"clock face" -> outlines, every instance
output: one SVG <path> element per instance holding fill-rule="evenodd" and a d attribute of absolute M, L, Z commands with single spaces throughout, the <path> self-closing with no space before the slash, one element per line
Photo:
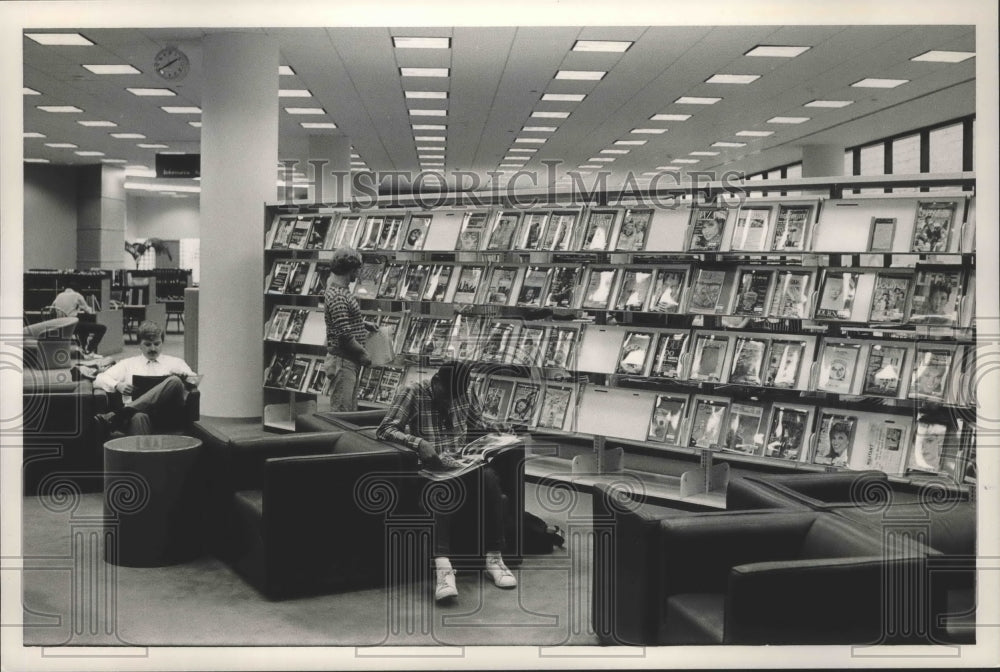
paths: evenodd
<path fill-rule="evenodd" d="M 156 54 L 153 64 L 155 71 L 163 78 L 169 80 L 177 80 L 181 79 L 187 75 L 189 68 L 189 61 L 187 55 L 175 47 L 168 46 Z"/>

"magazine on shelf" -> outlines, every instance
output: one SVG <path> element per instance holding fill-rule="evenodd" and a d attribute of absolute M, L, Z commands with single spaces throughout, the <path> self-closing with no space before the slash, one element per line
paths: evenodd
<path fill-rule="evenodd" d="M 281 339 L 285 341 L 294 342 L 299 342 L 308 316 L 311 311 L 307 308 L 297 308 L 291 310 L 291 314 L 286 329 L 283 333 Z"/>
<path fill-rule="evenodd" d="M 733 362 L 729 378 L 730 383 L 759 386 L 761 385 L 768 342 L 764 339 L 748 337 L 739 337 L 736 341 Z"/>
<path fill-rule="evenodd" d="M 403 263 L 390 262 L 386 266 L 382 280 L 377 293 L 376 297 L 382 299 L 396 299 L 400 294 L 403 277 L 407 266 Z"/>
<path fill-rule="evenodd" d="M 730 407 L 728 417 L 726 438 L 722 446 L 723 450 L 751 455 L 760 455 L 763 449 L 766 429 L 764 425 L 764 409 L 762 405 L 751 403 L 733 402 Z"/>
<path fill-rule="evenodd" d="M 567 412 L 572 398 L 572 387 L 562 387 L 549 384 L 545 388 L 536 425 L 538 428 L 563 429 L 566 419 Z"/>
<path fill-rule="evenodd" d="M 486 384 L 482 397 L 483 413 L 484 418 L 491 421 L 501 421 L 506 416 L 513 392 L 514 380 L 491 377 Z"/>
<path fill-rule="evenodd" d="M 861 343 L 828 342 L 824 343 L 820 360 L 819 373 L 816 385 L 816 390 L 840 394 L 851 394 L 855 373 L 858 367 L 861 348 Z"/>
<path fill-rule="evenodd" d="M 310 274 L 316 264 L 304 261 L 295 263 L 290 271 L 287 284 L 283 293 L 290 294 L 303 294 L 307 287 L 307 283 L 310 278 Z"/>
<path fill-rule="evenodd" d="M 748 269 L 740 272 L 736 293 L 736 300 L 732 311 L 733 315 L 760 317 L 764 316 L 769 302 L 772 282 L 774 275 L 773 271 L 757 269 Z"/>
<path fill-rule="evenodd" d="M 873 217 L 871 221 L 870 228 L 869 239 L 867 249 L 870 252 L 891 252 L 893 249 L 896 225 L 897 221 L 896 217 Z"/>
<path fill-rule="evenodd" d="M 507 250 L 512 249 L 513 239 L 518 227 L 520 219 L 520 213 L 513 211 L 500 213 L 497 218 L 492 230 L 487 244 L 486 249 L 490 251 Z"/>
<path fill-rule="evenodd" d="M 322 296 L 325 292 L 331 271 L 329 265 L 325 263 L 316 263 L 308 285 L 306 293 L 313 296 Z"/>
<path fill-rule="evenodd" d="M 450 280 L 453 272 L 454 266 L 450 264 L 436 264 L 431 267 L 428 272 L 427 279 L 422 297 L 423 301 L 441 302 L 445 301 Z"/>
<path fill-rule="evenodd" d="M 487 213 L 483 212 L 474 212 L 472 213 L 467 213 L 458 237 L 456 250 L 465 251 L 474 251 L 478 250 L 482 247 L 487 221 Z"/>
<path fill-rule="evenodd" d="M 406 271 L 400 294 L 400 299 L 408 301 L 416 301 L 422 299 L 422 290 L 425 282 L 429 274 L 429 267 L 424 264 L 410 264 Z"/>
<path fill-rule="evenodd" d="M 948 426 L 942 423 L 928 421 L 921 419 L 916 422 L 914 442 L 907 468 L 913 470 L 926 472 L 937 473 L 941 471 L 942 460 L 948 435 Z"/>
<path fill-rule="evenodd" d="M 529 267 L 526 272 L 518 294 L 516 305 L 526 307 L 540 307 L 543 296 L 546 281 L 548 277 L 548 269 L 537 267 Z"/>
<path fill-rule="evenodd" d="M 405 354 L 419 355 L 424 354 L 424 345 L 433 326 L 433 318 L 425 317 L 413 317 L 410 320 L 403 342 L 401 352 Z"/>
<path fill-rule="evenodd" d="M 819 295 L 819 301 L 815 313 L 816 319 L 846 320 L 851 319 L 858 281 L 862 273 L 856 272 L 838 271 L 828 270 L 824 275 Z"/>
<path fill-rule="evenodd" d="M 292 309 L 288 307 L 275 307 L 272 312 L 272 315 L 268 323 L 268 327 L 265 337 L 268 340 L 281 340 L 288 326 Z"/>
<path fill-rule="evenodd" d="M 543 305 L 547 307 L 572 307 L 582 271 L 580 266 L 569 266 L 567 267 L 556 267 L 552 269 L 551 279 Z"/>
<path fill-rule="evenodd" d="M 586 228 L 580 249 L 586 251 L 598 251 L 607 250 L 616 217 L 616 211 L 594 210 L 589 213 Z"/>
<path fill-rule="evenodd" d="M 460 269 L 453 298 L 453 303 L 466 304 L 474 303 L 481 282 L 483 278 L 484 270 L 484 265 L 463 265 Z"/>
<path fill-rule="evenodd" d="M 372 250 L 376 249 L 379 238 L 385 219 L 385 217 L 370 215 L 365 218 L 364 223 L 358 238 L 357 248 L 360 250 Z"/>
<path fill-rule="evenodd" d="M 281 382 L 290 372 L 293 359 L 293 353 L 283 352 L 276 352 L 273 356 L 265 372 L 264 383 L 264 387 L 283 387 Z"/>
<path fill-rule="evenodd" d="M 422 250 L 425 244 L 428 231 L 433 217 L 429 215 L 412 215 L 407 225 L 406 230 L 402 238 L 401 250 Z"/>
<path fill-rule="evenodd" d="M 326 372 L 323 366 L 323 358 L 313 358 L 313 362 L 311 369 L 309 381 L 306 387 L 306 392 L 317 394 L 322 394 L 326 392 L 326 385 L 327 379 Z"/>
<path fill-rule="evenodd" d="M 927 344 L 918 343 L 909 394 L 911 398 L 942 402 L 946 401 L 948 381 L 950 375 L 954 353 L 954 349 Z"/>
<path fill-rule="evenodd" d="M 960 271 L 943 270 L 929 271 L 924 270 L 917 273 L 911 304 L 909 322 L 936 325 L 953 325 L 957 323 L 961 297 L 961 284 L 962 276 Z"/>
<path fill-rule="evenodd" d="M 619 251 L 642 251 L 645 247 L 653 214 L 653 209 L 628 209 L 624 214 L 620 231 L 615 244 L 610 248 Z"/>
<path fill-rule="evenodd" d="M 404 217 L 396 215 L 385 217 L 379 236 L 376 242 L 376 248 L 383 250 L 394 250 L 398 248 L 399 244 L 399 240 L 402 230 Z"/>
<path fill-rule="evenodd" d="M 804 408 L 779 403 L 775 403 L 772 407 L 764 456 L 799 461 L 804 453 L 806 439 L 809 432 L 810 411 Z"/>
<path fill-rule="evenodd" d="M 789 206 L 779 205 L 771 246 L 772 251 L 804 251 L 812 210 L 812 206 Z"/>
<path fill-rule="evenodd" d="M 614 310 L 625 311 L 642 311 L 645 307 L 652 284 L 653 274 L 652 269 L 634 270 L 628 269 L 623 272 L 623 278 L 615 299 L 611 306 Z"/>
<path fill-rule="evenodd" d="M 682 440 L 681 434 L 682 422 L 686 412 L 687 400 L 686 395 L 665 395 L 657 395 L 654 403 L 647 436 L 647 440 L 670 445 L 679 445 Z"/>
<path fill-rule="evenodd" d="M 354 247 L 361 221 L 361 217 L 356 215 L 345 215 L 340 220 L 338 234 L 335 243 L 334 248 L 345 247 Z"/>
<path fill-rule="evenodd" d="M 819 429 L 812 463 L 841 467 L 847 467 L 850 462 L 858 420 L 857 416 L 824 411 L 820 415 Z"/>
<path fill-rule="evenodd" d="M 723 293 L 726 277 L 726 271 L 720 270 L 699 269 L 695 272 L 695 276 L 689 296 L 687 311 L 693 313 L 714 314 L 723 308 Z"/>
<path fill-rule="evenodd" d="M 647 359 L 651 348 L 653 336 L 652 332 L 627 332 L 617 360 L 616 373 L 640 376 L 644 374 Z"/>
<path fill-rule="evenodd" d="M 867 446 L 859 446 L 854 449 L 855 458 L 851 467 L 858 469 L 872 469 L 884 472 L 888 474 L 897 474 L 903 471 L 903 457 L 906 451 L 906 441 L 909 431 L 903 420 L 897 419 L 887 419 L 877 422 L 867 422 L 868 436 Z M 863 450 L 862 459 L 858 460 L 857 456 L 858 450 Z"/>
<path fill-rule="evenodd" d="M 452 326 L 450 320 L 442 318 L 433 319 L 427 330 L 425 340 L 421 354 L 431 357 L 438 358 L 445 358 L 447 354 L 449 340 Z"/>
<path fill-rule="evenodd" d="M 314 217 L 313 224 L 306 242 L 303 249 L 324 249 L 330 232 L 333 217 L 328 215 Z"/>
<path fill-rule="evenodd" d="M 619 269 L 593 268 L 589 270 L 588 278 L 582 301 L 581 307 L 585 309 L 606 309 L 611 298 L 611 294 Z"/>
<path fill-rule="evenodd" d="M 681 269 L 657 269 L 652 291 L 649 300 L 648 310 L 652 312 L 679 313 L 687 278 L 687 268 Z"/>
<path fill-rule="evenodd" d="M 358 390 L 358 396 L 359 400 L 370 401 L 374 401 L 379 384 L 383 371 L 383 367 L 375 367 L 369 366 L 363 368 L 359 375 Z"/>
<path fill-rule="evenodd" d="M 862 395 L 895 397 L 899 396 L 901 383 L 906 360 L 907 348 L 899 346 L 884 344 L 873 344 L 870 348 L 865 370 L 865 376 L 862 388 Z"/>
<path fill-rule="evenodd" d="M 726 416 L 729 405 L 729 400 L 720 398 L 712 398 L 696 396 L 693 405 L 691 424 L 688 442 L 688 447 L 707 448 L 715 448 L 722 442 Z"/>
<path fill-rule="evenodd" d="M 382 372 L 373 401 L 377 403 L 388 404 L 392 402 L 395 396 L 404 372 L 402 368 L 394 367 L 383 367 Z"/>
<path fill-rule="evenodd" d="M 570 369 L 574 369 L 578 334 L 578 330 L 569 328 L 554 327 L 550 330 L 543 357 L 543 366 Z"/>
<path fill-rule="evenodd" d="M 880 273 L 876 275 L 868 321 L 872 323 L 896 323 L 904 320 L 913 279 L 912 275 L 893 275 Z"/>
<path fill-rule="evenodd" d="M 309 239 L 310 232 L 312 227 L 313 216 L 298 216 L 295 221 L 288 236 L 287 245 L 288 249 L 304 249 Z"/>
<path fill-rule="evenodd" d="M 266 287 L 266 293 L 277 294 L 283 293 L 288 283 L 289 277 L 296 262 L 284 261 L 275 261 L 272 265 L 271 273 L 270 273 Z"/>
<path fill-rule="evenodd" d="M 511 345 L 514 329 L 514 325 L 504 322 L 495 322 L 490 326 L 479 354 L 479 359 L 485 362 L 492 362 L 501 363 L 506 360 L 506 356 Z"/>
<path fill-rule="evenodd" d="M 687 248 L 691 251 L 719 251 L 729 215 L 728 208 L 706 207 L 694 207 L 691 212 L 691 233 Z"/>
<path fill-rule="evenodd" d="M 487 319 L 482 316 L 470 316 L 459 314 L 455 316 L 452 328 L 448 352 L 450 357 L 459 360 L 473 360 L 477 359 L 481 343 L 482 333 Z"/>
<path fill-rule="evenodd" d="M 265 243 L 265 247 L 271 249 L 284 249 L 288 247 L 288 239 L 297 217 L 293 215 L 279 215 L 274 219 L 271 227 L 266 236 Z"/>
<path fill-rule="evenodd" d="M 354 293 L 357 298 L 374 299 L 377 295 L 379 287 L 381 283 L 386 264 L 385 257 L 377 257 L 376 260 L 366 260 L 359 270 L 358 277 L 354 289 Z"/>
<path fill-rule="evenodd" d="M 557 251 L 566 251 L 569 247 L 574 232 L 578 214 L 574 212 L 566 213 L 553 212 L 550 217 L 542 242 L 539 249 Z"/>
<path fill-rule="evenodd" d="M 398 342 L 399 334 L 399 330 L 402 323 L 402 316 L 397 314 L 383 314 L 376 322 L 381 330 L 385 331 L 390 342 L 394 347 Z"/>
<path fill-rule="evenodd" d="M 517 267 L 498 266 L 492 268 L 490 274 L 484 303 L 491 304 L 508 305 L 511 300 L 514 285 L 518 271 Z"/>
<path fill-rule="evenodd" d="M 689 334 L 685 331 L 677 333 L 663 333 L 659 334 L 651 369 L 650 376 L 671 379 L 679 378 L 681 359 Z"/>
<path fill-rule="evenodd" d="M 698 381 L 721 382 L 724 372 L 724 366 L 730 337 L 711 334 L 697 334 L 695 341 L 691 369 L 689 379 Z"/>
<path fill-rule="evenodd" d="M 748 251 L 765 251 L 768 242 L 769 222 L 771 209 L 764 207 L 744 207 L 738 211 L 734 225 L 731 246 L 731 250 Z"/>
<path fill-rule="evenodd" d="M 308 376 L 310 368 L 313 362 L 313 358 L 308 356 L 298 355 L 294 357 L 291 370 L 281 383 L 284 388 L 300 391 L 304 389 L 308 380 Z"/>
<path fill-rule="evenodd" d="M 449 455 L 450 461 L 455 465 L 449 468 L 432 469 L 423 467 L 419 472 L 422 476 L 430 480 L 441 481 L 458 477 L 471 472 L 490 462 L 498 456 L 508 451 L 522 447 L 523 443 L 520 438 L 512 434 L 491 433 L 479 438 L 468 444 L 458 451 Z"/>
<path fill-rule="evenodd" d="M 948 251 L 952 231 L 954 227 L 957 202 L 918 202 L 911 250 L 917 252 L 944 253 Z"/>
<path fill-rule="evenodd" d="M 807 317 L 807 307 L 811 286 L 811 273 L 795 271 L 779 271 L 776 278 L 775 288 L 768 313 L 769 317 L 803 319 Z"/>
<path fill-rule="evenodd" d="M 794 388 L 798 381 L 799 372 L 805 348 L 805 343 L 797 340 L 782 340 L 776 339 L 771 341 L 767 356 L 763 379 L 764 386 L 782 388 Z"/>
<path fill-rule="evenodd" d="M 515 384 L 512 400 L 507 415 L 507 421 L 514 424 L 530 426 L 534 424 L 535 413 L 538 407 L 541 389 L 540 384 L 519 382 Z"/>
<path fill-rule="evenodd" d="M 542 327 L 523 326 L 518 334 L 516 345 L 511 352 L 510 363 L 515 365 L 528 366 L 538 366 L 540 359 L 546 330 Z"/>
<path fill-rule="evenodd" d="M 528 212 L 525 216 L 515 244 L 516 249 L 531 250 L 537 250 L 541 245 L 545 226 L 549 217 L 548 213 L 544 213 Z"/>

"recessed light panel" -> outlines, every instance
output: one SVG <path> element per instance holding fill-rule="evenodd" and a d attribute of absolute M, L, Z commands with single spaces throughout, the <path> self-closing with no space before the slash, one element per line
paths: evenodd
<path fill-rule="evenodd" d="M 623 149 L 603 149 L 599 151 L 602 154 L 610 154 L 623 155 L 628 154 L 631 150 Z"/>
<path fill-rule="evenodd" d="M 767 137 L 773 135 L 774 131 L 765 131 L 743 130 L 735 133 L 736 136 L 741 137 Z"/>
<path fill-rule="evenodd" d="M 688 159 L 678 158 L 676 159 L 672 159 L 671 163 L 678 164 L 696 164 L 701 160 L 695 159 Z"/>
<path fill-rule="evenodd" d="M 719 74 L 716 74 L 706 80 L 706 83 L 713 84 L 748 84 L 753 82 L 760 78 L 760 75 Z"/>
<path fill-rule="evenodd" d="M 434 68 L 412 67 L 400 67 L 400 75 L 406 77 L 449 77 L 449 68 Z"/>
<path fill-rule="evenodd" d="M 125 89 L 134 95 L 145 97 L 171 97 L 177 95 L 172 90 L 165 88 L 135 88 L 129 87 Z"/>
<path fill-rule="evenodd" d="M 325 114 L 325 110 L 323 108 L 307 107 L 284 107 L 285 111 L 290 114 L 297 115 L 321 115 Z"/>
<path fill-rule="evenodd" d="M 914 61 L 939 62 L 948 63 L 958 63 L 975 56 L 975 52 L 954 51 L 932 50 L 910 59 Z"/>
<path fill-rule="evenodd" d="M 593 162 L 612 162 L 616 160 L 615 158 L 611 157 L 592 157 L 587 160 Z"/>
<path fill-rule="evenodd" d="M 393 37 L 393 47 L 398 48 L 429 49 L 446 49 L 450 48 L 450 37 Z"/>
<path fill-rule="evenodd" d="M 122 164 L 128 162 L 124 159 L 112 158 L 104 158 L 100 160 L 102 163 L 115 164 Z"/>
<path fill-rule="evenodd" d="M 80 125 L 87 127 L 116 127 L 117 125 L 115 122 L 99 120 L 80 120 L 76 122 Z"/>
<path fill-rule="evenodd" d="M 601 80 L 607 74 L 606 71 L 574 70 L 558 70 L 554 79 L 596 81 Z"/>
<path fill-rule="evenodd" d="M 95 74 L 102 75 L 116 75 L 141 74 L 141 71 L 128 64 L 83 64 L 82 67 Z"/>
<path fill-rule="evenodd" d="M 831 108 L 842 108 L 854 103 L 854 101 L 846 100 L 814 100 L 804 105 L 806 107 Z"/>
<path fill-rule="evenodd" d="M 427 109 L 410 109 L 408 114 L 415 116 L 447 116 L 447 110 Z"/>
<path fill-rule="evenodd" d="M 137 147 L 145 149 L 164 149 L 168 148 L 168 145 L 159 143 L 138 143 Z"/>
<path fill-rule="evenodd" d="M 44 143 L 46 147 L 55 148 L 59 148 L 74 149 L 78 147 L 76 144 L 70 143 Z"/>
<path fill-rule="evenodd" d="M 42 111 L 53 113 L 81 113 L 84 111 L 76 106 L 66 105 L 43 105 L 36 108 Z"/>
<path fill-rule="evenodd" d="M 422 160 L 440 160 L 445 158 L 445 156 L 440 154 L 432 155 L 425 154 L 423 155 L 418 155 L 418 158 Z"/>
<path fill-rule="evenodd" d="M 438 124 L 413 124 L 412 127 L 413 130 L 446 130 L 446 125 Z"/>
<path fill-rule="evenodd" d="M 789 46 L 767 45 L 758 45 L 744 54 L 745 56 L 762 57 L 770 57 L 793 58 L 807 51 L 811 47 L 805 46 Z"/>
<path fill-rule="evenodd" d="M 664 128 L 634 128 L 629 132 L 635 134 L 661 134 L 667 132 L 668 129 Z"/>
<path fill-rule="evenodd" d="M 910 80 L 900 79 L 870 78 L 865 78 L 851 85 L 852 87 L 865 88 L 884 88 L 888 89 L 897 87 L 908 82 Z"/>
<path fill-rule="evenodd" d="M 448 96 L 447 92 L 441 91 L 404 91 L 405 97 L 409 99 L 446 99 Z"/>
<path fill-rule="evenodd" d="M 723 99 L 719 97 L 705 97 L 683 96 L 673 101 L 677 104 L 708 105 L 715 104 Z"/>
<path fill-rule="evenodd" d="M 25 95 L 42 95 L 37 91 L 28 87 L 23 87 L 22 90 L 22 94 Z"/>
<path fill-rule="evenodd" d="M 618 140 L 613 144 L 617 145 L 630 146 L 640 146 L 645 144 L 648 142 L 645 140 Z"/>
<path fill-rule="evenodd" d="M 118 139 L 144 139 L 147 137 L 143 134 L 137 133 L 110 133 L 111 137 Z"/>
<path fill-rule="evenodd" d="M 799 117 L 777 116 L 767 120 L 767 123 L 778 124 L 800 124 L 809 121 L 810 117 Z"/>
<path fill-rule="evenodd" d="M 718 156 L 720 152 L 704 151 L 693 151 L 688 154 L 694 156 Z"/>
<path fill-rule="evenodd" d="M 534 153 L 538 151 L 537 148 L 524 148 L 512 147 L 506 151 L 513 153 Z"/>
<path fill-rule="evenodd" d="M 584 52 L 606 52 L 621 53 L 627 51 L 633 43 L 632 41 L 614 41 L 592 40 L 577 40 L 572 49 L 573 51 Z"/>
<path fill-rule="evenodd" d="M 200 107 L 192 106 L 162 106 L 161 109 L 170 114 L 200 114 L 201 111 Z"/>
<path fill-rule="evenodd" d="M 539 111 L 535 111 L 531 113 L 531 117 L 536 118 L 555 118 L 564 119 L 570 116 L 570 112 L 553 112 Z"/>
<path fill-rule="evenodd" d="M 441 152 L 445 151 L 445 146 L 417 146 L 416 148 L 418 152 L 422 152 L 426 151 L 433 152 Z"/>
<path fill-rule="evenodd" d="M 188 124 L 193 127 L 197 128 L 201 128 L 202 126 L 202 122 L 200 121 L 189 121 Z"/>
<path fill-rule="evenodd" d="M 565 94 L 545 93 L 540 100 L 550 102 L 578 102 L 582 101 L 586 98 L 586 94 Z"/>
<path fill-rule="evenodd" d="M 542 144 L 546 142 L 546 138 L 522 138 L 520 137 L 515 139 L 515 143 L 530 144 Z"/>
<path fill-rule="evenodd" d="M 50 163 L 49 159 L 39 158 L 24 158 L 23 161 L 25 163 Z"/>
<path fill-rule="evenodd" d="M 93 46 L 94 43 L 78 33 L 25 33 L 25 36 L 39 44 L 49 46 Z"/>
<path fill-rule="evenodd" d="M 734 148 L 738 148 L 745 147 L 747 143 L 724 141 L 719 141 L 712 144 L 711 147 Z"/>
<path fill-rule="evenodd" d="M 279 89 L 278 94 L 278 98 L 305 98 L 312 97 L 311 92 L 307 89 Z"/>
<path fill-rule="evenodd" d="M 285 65 L 280 65 L 278 69 L 279 76 L 293 76 L 296 74 L 293 69 L 289 66 Z"/>
<path fill-rule="evenodd" d="M 662 171 L 676 172 L 680 170 L 677 166 L 657 166 L 656 169 Z"/>
<path fill-rule="evenodd" d="M 47 137 L 46 135 L 38 132 L 23 132 L 23 138 L 43 138 Z"/>
<path fill-rule="evenodd" d="M 75 154 L 81 156 L 104 156 L 104 153 L 99 151 L 85 150 L 80 151 L 76 151 Z"/>
<path fill-rule="evenodd" d="M 331 122 L 300 122 L 300 127 L 308 129 L 336 129 L 337 127 L 335 123 Z"/>
<path fill-rule="evenodd" d="M 688 119 L 693 115 L 687 114 L 655 114 L 650 117 L 650 120 L 655 121 L 683 121 Z"/>
<path fill-rule="evenodd" d="M 524 126 L 521 130 L 525 132 L 555 132 L 557 129 L 557 127 L 549 126 Z"/>

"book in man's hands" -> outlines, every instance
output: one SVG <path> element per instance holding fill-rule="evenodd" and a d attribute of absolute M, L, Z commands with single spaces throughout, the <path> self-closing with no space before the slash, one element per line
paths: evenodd
<path fill-rule="evenodd" d="M 437 481 L 446 480 L 460 476 L 473 471 L 489 463 L 499 455 L 523 445 L 522 439 L 516 435 L 504 433 L 492 433 L 481 437 L 467 444 L 458 451 L 441 455 L 441 463 L 432 469 L 427 467 L 422 468 L 419 473 L 426 478 Z"/>

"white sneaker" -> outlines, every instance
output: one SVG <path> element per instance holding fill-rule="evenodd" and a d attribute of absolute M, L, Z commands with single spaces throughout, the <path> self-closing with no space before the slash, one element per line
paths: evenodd
<path fill-rule="evenodd" d="M 486 570 L 497 587 L 506 589 L 516 587 L 517 583 L 516 579 L 512 572 L 504 563 L 499 554 L 487 554 L 486 563 Z"/>
<path fill-rule="evenodd" d="M 455 571 L 452 569 L 436 569 L 436 579 L 435 600 L 440 601 L 457 596 L 458 593 L 455 581 Z"/>

